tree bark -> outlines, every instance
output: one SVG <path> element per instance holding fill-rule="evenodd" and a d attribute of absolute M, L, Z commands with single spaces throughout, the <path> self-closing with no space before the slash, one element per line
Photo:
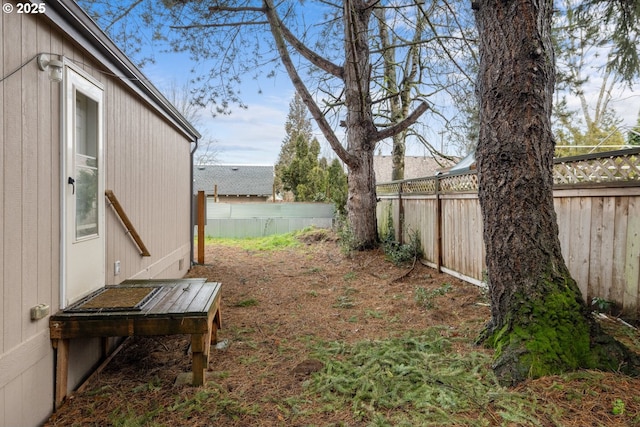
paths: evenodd
<path fill-rule="evenodd" d="M 492 316 L 485 332 L 486 343 L 496 348 L 494 369 L 501 383 L 513 384 L 530 377 L 537 377 L 582 368 L 615 368 L 622 361 L 624 350 L 602 336 L 565 264 L 561 251 L 553 202 L 552 173 L 554 141 L 551 129 L 552 97 L 555 79 L 554 60 L 550 31 L 553 0 L 482 0 L 473 4 L 479 33 L 481 59 L 477 88 L 480 104 L 480 136 L 476 154 L 479 180 L 479 198 L 483 215 L 486 260 Z"/>
<path fill-rule="evenodd" d="M 376 208 L 375 176 L 373 166 L 373 156 L 376 143 L 381 140 L 405 131 L 427 110 L 428 105 L 424 102 L 417 106 L 413 112 L 400 121 L 380 131 L 376 127 L 373 120 L 372 101 L 370 94 L 371 74 L 369 43 L 369 22 L 377 0 L 344 0 L 343 6 L 345 61 L 344 66 L 340 68 L 316 55 L 298 41 L 284 26 L 278 16 L 272 0 L 263 0 L 263 11 L 266 16 L 278 51 L 283 64 L 295 88 L 334 151 L 349 169 L 348 180 L 347 217 L 353 235 L 352 248 L 361 250 L 376 247 L 378 243 Z M 346 148 L 342 145 L 300 77 L 287 50 L 285 40 L 305 58 L 318 67 L 335 76 L 342 78 L 344 82 L 344 99 L 347 113 L 345 121 L 347 141 Z"/>
<path fill-rule="evenodd" d="M 365 249 L 375 247 L 378 243 L 376 208 L 375 176 L 373 166 L 373 156 L 378 134 L 373 121 L 372 102 L 369 86 L 371 69 L 370 62 L 368 31 L 372 9 L 366 0 L 346 0 L 344 4 L 345 58 L 344 71 L 345 93 L 345 104 L 347 109 L 346 126 L 348 150 L 354 157 L 354 161 L 349 164 L 347 209 L 349 223 L 352 228 L 355 249 Z"/>

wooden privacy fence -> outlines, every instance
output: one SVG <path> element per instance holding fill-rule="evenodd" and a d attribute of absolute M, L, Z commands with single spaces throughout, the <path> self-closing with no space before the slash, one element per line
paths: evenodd
<path fill-rule="evenodd" d="M 554 166 L 554 201 L 563 256 L 586 301 L 599 298 L 614 302 L 626 318 L 640 318 L 640 148 L 556 159 Z M 434 268 L 478 285 L 484 283 L 485 255 L 482 231 L 482 218 L 477 194 L 478 184 L 476 171 L 465 172 L 377 184 L 377 195 L 379 202 L 377 206 L 378 228 L 382 234 L 391 222 L 399 242 L 407 242 L 410 234 L 417 233 L 420 238 L 426 263 Z"/>

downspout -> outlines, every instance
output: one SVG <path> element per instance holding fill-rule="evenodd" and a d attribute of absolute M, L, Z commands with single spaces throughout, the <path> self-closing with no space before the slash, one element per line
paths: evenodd
<path fill-rule="evenodd" d="M 195 217 L 194 204 L 194 158 L 195 152 L 198 147 L 198 138 L 196 137 L 194 141 L 194 147 L 190 153 L 190 195 L 189 199 L 190 203 L 190 234 L 190 268 L 195 265 L 194 257 L 195 253 L 194 248 L 194 234 L 195 222 L 194 215 Z"/>
<path fill-rule="evenodd" d="M 66 177 L 66 153 L 65 149 L 66 145 L 66 104 L 65 100 L 67 88 L 67 80 L 68 75 L 66 65 L 63 69 L 63 81 L 58 90 L 59 105 L 60 117 L 57 119 L 60 121 L 59 138 L 59 163 L 60 167 L 59 176 L 59 203 L 60 205 L 59 210 L 60 214 L 59 223 L 59 263 L 59 285 L 58 296 L 59 300 L 57 309 L 64 309 L 66 305 L 66 261 L 67 257 L 66 252 L 66 234 L 67 230 L 66 219 L 66 200 L 65 193 L 67 185 L 64 178 Z"/>

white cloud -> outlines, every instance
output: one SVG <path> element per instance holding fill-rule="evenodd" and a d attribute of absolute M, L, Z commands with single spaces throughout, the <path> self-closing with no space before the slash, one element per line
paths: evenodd
<path fill-rule="evenodd" d="M 288 113 L 288 105 L 291 98 L 283 92 L 283 97 L 266 96 L 261 99 L 262 103 L 250 102 L 248 110 L 236 109 L 229 115 L 221 115 L 214 117 L 203 117 L 201 134 L 205 137 L 210 137 L 215 141 L 214 146 L 217 153 L 217 162 L 228 164 L 274 164 L 277 160 L 281 145 L 286 135 L 285 128 L 285 123 Z"/>

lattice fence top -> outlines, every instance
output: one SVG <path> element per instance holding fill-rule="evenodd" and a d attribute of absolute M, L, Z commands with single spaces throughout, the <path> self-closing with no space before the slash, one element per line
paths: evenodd
<path fill-rule="evenodd" d="M 476 172 L 459 175 L 443 176 L 440 183 L 440 190 L 442 193 L 465 192 L 478 192 L 478 180 L 477 173 Z"/>
<path fill-rule="evenodd" d="M 640 148 L 623 150 L 579 156 L 560 158 L 554 161 L 553 177 L 554 185 L 563 186 L 582 185 L 596 183 L 612 183 L 626 185 L 640 185 Z M 474 171 L 467 173 L 447 175 L 448 174 L 378 184 L 376 189 L 378 195 L 390 195 L 402 193 L 426 194 L 466 192 L 478 192 L 478 180 L 477 175 Z"/>
<path fill-rule="evenodd" d="M 570 185 L 590 183 L 604 183 L 617 182 L 640 181 L 640 154 L 638 149 L 606 153 L 602 153 L 597 156 L 580 156 L 556 159 L 554 166 L 553 177 L 555 185 Z"/>
<path fill-rule="evenodd" d="M 389 183 L 385 183 L 377 184 L 376 189 L 377 194 L 381 195 L 382 194 L 398 194 L 400 191 L 400 187 L 401 183 L 399 182 L 393 182 Z"/>
<path fill-rule="evenodd" d="M 423 194 L 425 193 L 430 194 L 435 193 L 436 189 L 436 177 L 427 177 L 429 178 L 412 179 L 403 183 L 402 188 L 403 193 L 419 193 Z"/>

